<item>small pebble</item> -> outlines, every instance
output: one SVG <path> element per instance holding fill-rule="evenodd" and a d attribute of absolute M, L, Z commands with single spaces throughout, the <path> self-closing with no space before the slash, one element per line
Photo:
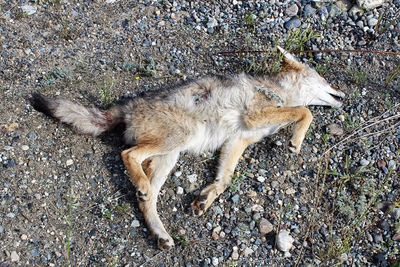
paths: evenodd
<path fill-rule="evenodd" d="M 184 193 L 184 189 L 182 187 L 178 186 L 176 192 L 176 194 L 181 195 Z"/>
<path fill-rule="evenodd" d="M 297 5 L 295 4 L 293 4 L 285 10 L 286 15 L 290 17 L 292 17 L 296 15 L 297 15 L 299 9 Z"/>
<path fill-rule="evenodd" d="M 239 200 L 239 194 L 235 194 L 231 199 L 233 203 L 237 203 Z"/>
<path fill-rule="evenodd" d="M 212 265 L 214 266 L 218 266 L 219 261 L 217 257 L 212 257 Z"/>
<path fill-rule="evenodd" d="M 195 183 L 197 180 L 197 174 L 190 174 L 192 175 L 188 175 L 187 178 L 190 183 Z"/>
<path fill-rule="evenodd" d="M 246 257 L 253 253 L 254 252 L 253 249 L 252 249 L 248 247 L 246 247 L 244 251 L 244 256 Z"/>
<path fill-rule="evenodd" d="M 265 178 L 261 176 L 259 176 L 258 178 L 257 176 L 257 181 L 259 181 L 261 183 L 265 182 Z"/>
<path fill-rule="evenodd" d="M 231 255 L 232 260 L 236 261 L 237 260 L 239 259 L 238 247 L 234 246 L 232 249 L 233 251 Z"/>
<path fill-rule="evenodd" d="M 344 130 L 343 129 L 340 125 L 333 123 L 328 126 L 329 133 L 333 135 L 340 136 L 344 134 Z"/>
<path fill-rule="evenodd" d="M 133 220 L 131 223 L 131 227 L 136 228 L 140 226 L 140 222 L 137 220 Z"/>
<path fill-rule="evenodd" d="M 37 12 L 37 8 L 36 6 L 24 5 L 22 6 L 21 7 L 22 11 L 26 14 L 28 15 L 32 15 Z"/>
<path fill-rule="evenodd" d="M 295 193 L 297 191 L 295 189 L 291 188 L 288 189 L 284 192 L 288 195 L 291 195 Z"/>

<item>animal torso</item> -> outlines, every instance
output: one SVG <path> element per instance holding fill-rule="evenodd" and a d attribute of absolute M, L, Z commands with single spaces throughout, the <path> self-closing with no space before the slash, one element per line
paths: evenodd
<path fill-rule="evenodd" d="M 243 74 L 230 78 L 231 79 L 217 78 L 205 78 L 175 89 L 168 95 L 151 99 L 143 99 L 135 100 L 127 105 L 125 122 L 127 126 L 125 134 L 125 141 L 132 144 L 132 140 L 138 140 L 149 134 L 155 129 L 166 132 L 165 138 L 171 137 L 175 141 L 167 144 L 168 149 L 173 149 L 174 145 L 179 146 L 181 151 L 184 144 L 184 150 L 196 153 L 207 151 L 213 151 L 219 148 L 227 139 L 236 138 L 244 139 L 251 138 L 259 139 L 275 132 L 285 124 L 275 124 L 251 130 L 245 125 L 242 118 L 250 109 L 268 106 L 284 106 L 284 99 L 276 92 L 276 88 L 272 88 L 271 84 L 267 85 L 260 81 Z M 176 134 L 178 134 L 182 143 L 172 144 L 177 141 Z M 159 132 L 153 134 L 158 136 Z"/>

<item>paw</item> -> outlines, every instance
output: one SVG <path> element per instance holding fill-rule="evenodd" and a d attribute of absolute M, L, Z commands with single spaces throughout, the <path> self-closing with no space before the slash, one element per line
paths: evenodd
<path fill-rule="evenodd" d="M 151 199 L 152 195 L 152 193 L 150 189 L 150 187 L 142 189 L 138 188 L 136 193 L 137 199 L 141 202 L 145 202 Z"/>
<path fill-rule="evenodd" d="M 301 148 L 301 143 L 297 145 L 295 144 L 293 140 L 292 139 L 289 143 L 289 144 L 288 148 L 290 152 L 297 154 L 300 152 Z"/>
<path fill-rule="evenodd" d="M 219 195 L 219 194 L 223 192 L 223 187 L 222 189 L 219 185 L 213 184 L 212 184 L 203 189 L 202 191 L 196 200 L 192 202 L 191 207 L 192 205 L 193 214 L 196 216 L 201 216 L 211 205 L 214 201 Z"/>
<path fill-rule="evenodd" d="M 207 205 L 207 195 L 201 195 L 203 194 L 199 195 L 197 199 L 193 201 L 191 205 L 193 213 L 196 216 L 201 216 L 207 210 L 205 209 L 209 207 L 205 206 Z"/>
<path fill-rule="evenodd" d="M 157 236 L 157 241 L 159 249 L 164 250 L 172 248 L 174 246 L 174 242 L 172 238 L 169 236 L 163 237 Z"/>

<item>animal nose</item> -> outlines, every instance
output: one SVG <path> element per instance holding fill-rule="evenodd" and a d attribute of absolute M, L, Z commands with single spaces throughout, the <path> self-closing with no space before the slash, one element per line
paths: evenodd
<path fill-rule="evenodd" d="M 335 97 L 339 99 L 336 100 L 340 99 L 343 99 L 345 97 L 345 93 L 342 91 L 334 87 L 330 86 L 331 87 L 331 91 L 329 93 L 330 95 Z"/>
<path fill-rule="evenodd" d="M 336 91 L 339 95 L 343 96 L 346 94 L 344 92 L 339 89 L 332 86 L 331 87 L 332 89 Z"/>

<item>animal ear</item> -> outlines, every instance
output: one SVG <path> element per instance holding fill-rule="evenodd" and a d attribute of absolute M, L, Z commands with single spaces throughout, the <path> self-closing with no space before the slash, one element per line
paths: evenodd
<path fill-rule="evenodd" d="M 300 62 L 291 54 L 281 47 L 279 46 L 277 46 L 278 50 L 283 54 L 283 60 L 282 65 L 283 69 L 287 69 L 296 70 L 300 71 L 300 70 L 304 69 L 305 66 Z"/>

